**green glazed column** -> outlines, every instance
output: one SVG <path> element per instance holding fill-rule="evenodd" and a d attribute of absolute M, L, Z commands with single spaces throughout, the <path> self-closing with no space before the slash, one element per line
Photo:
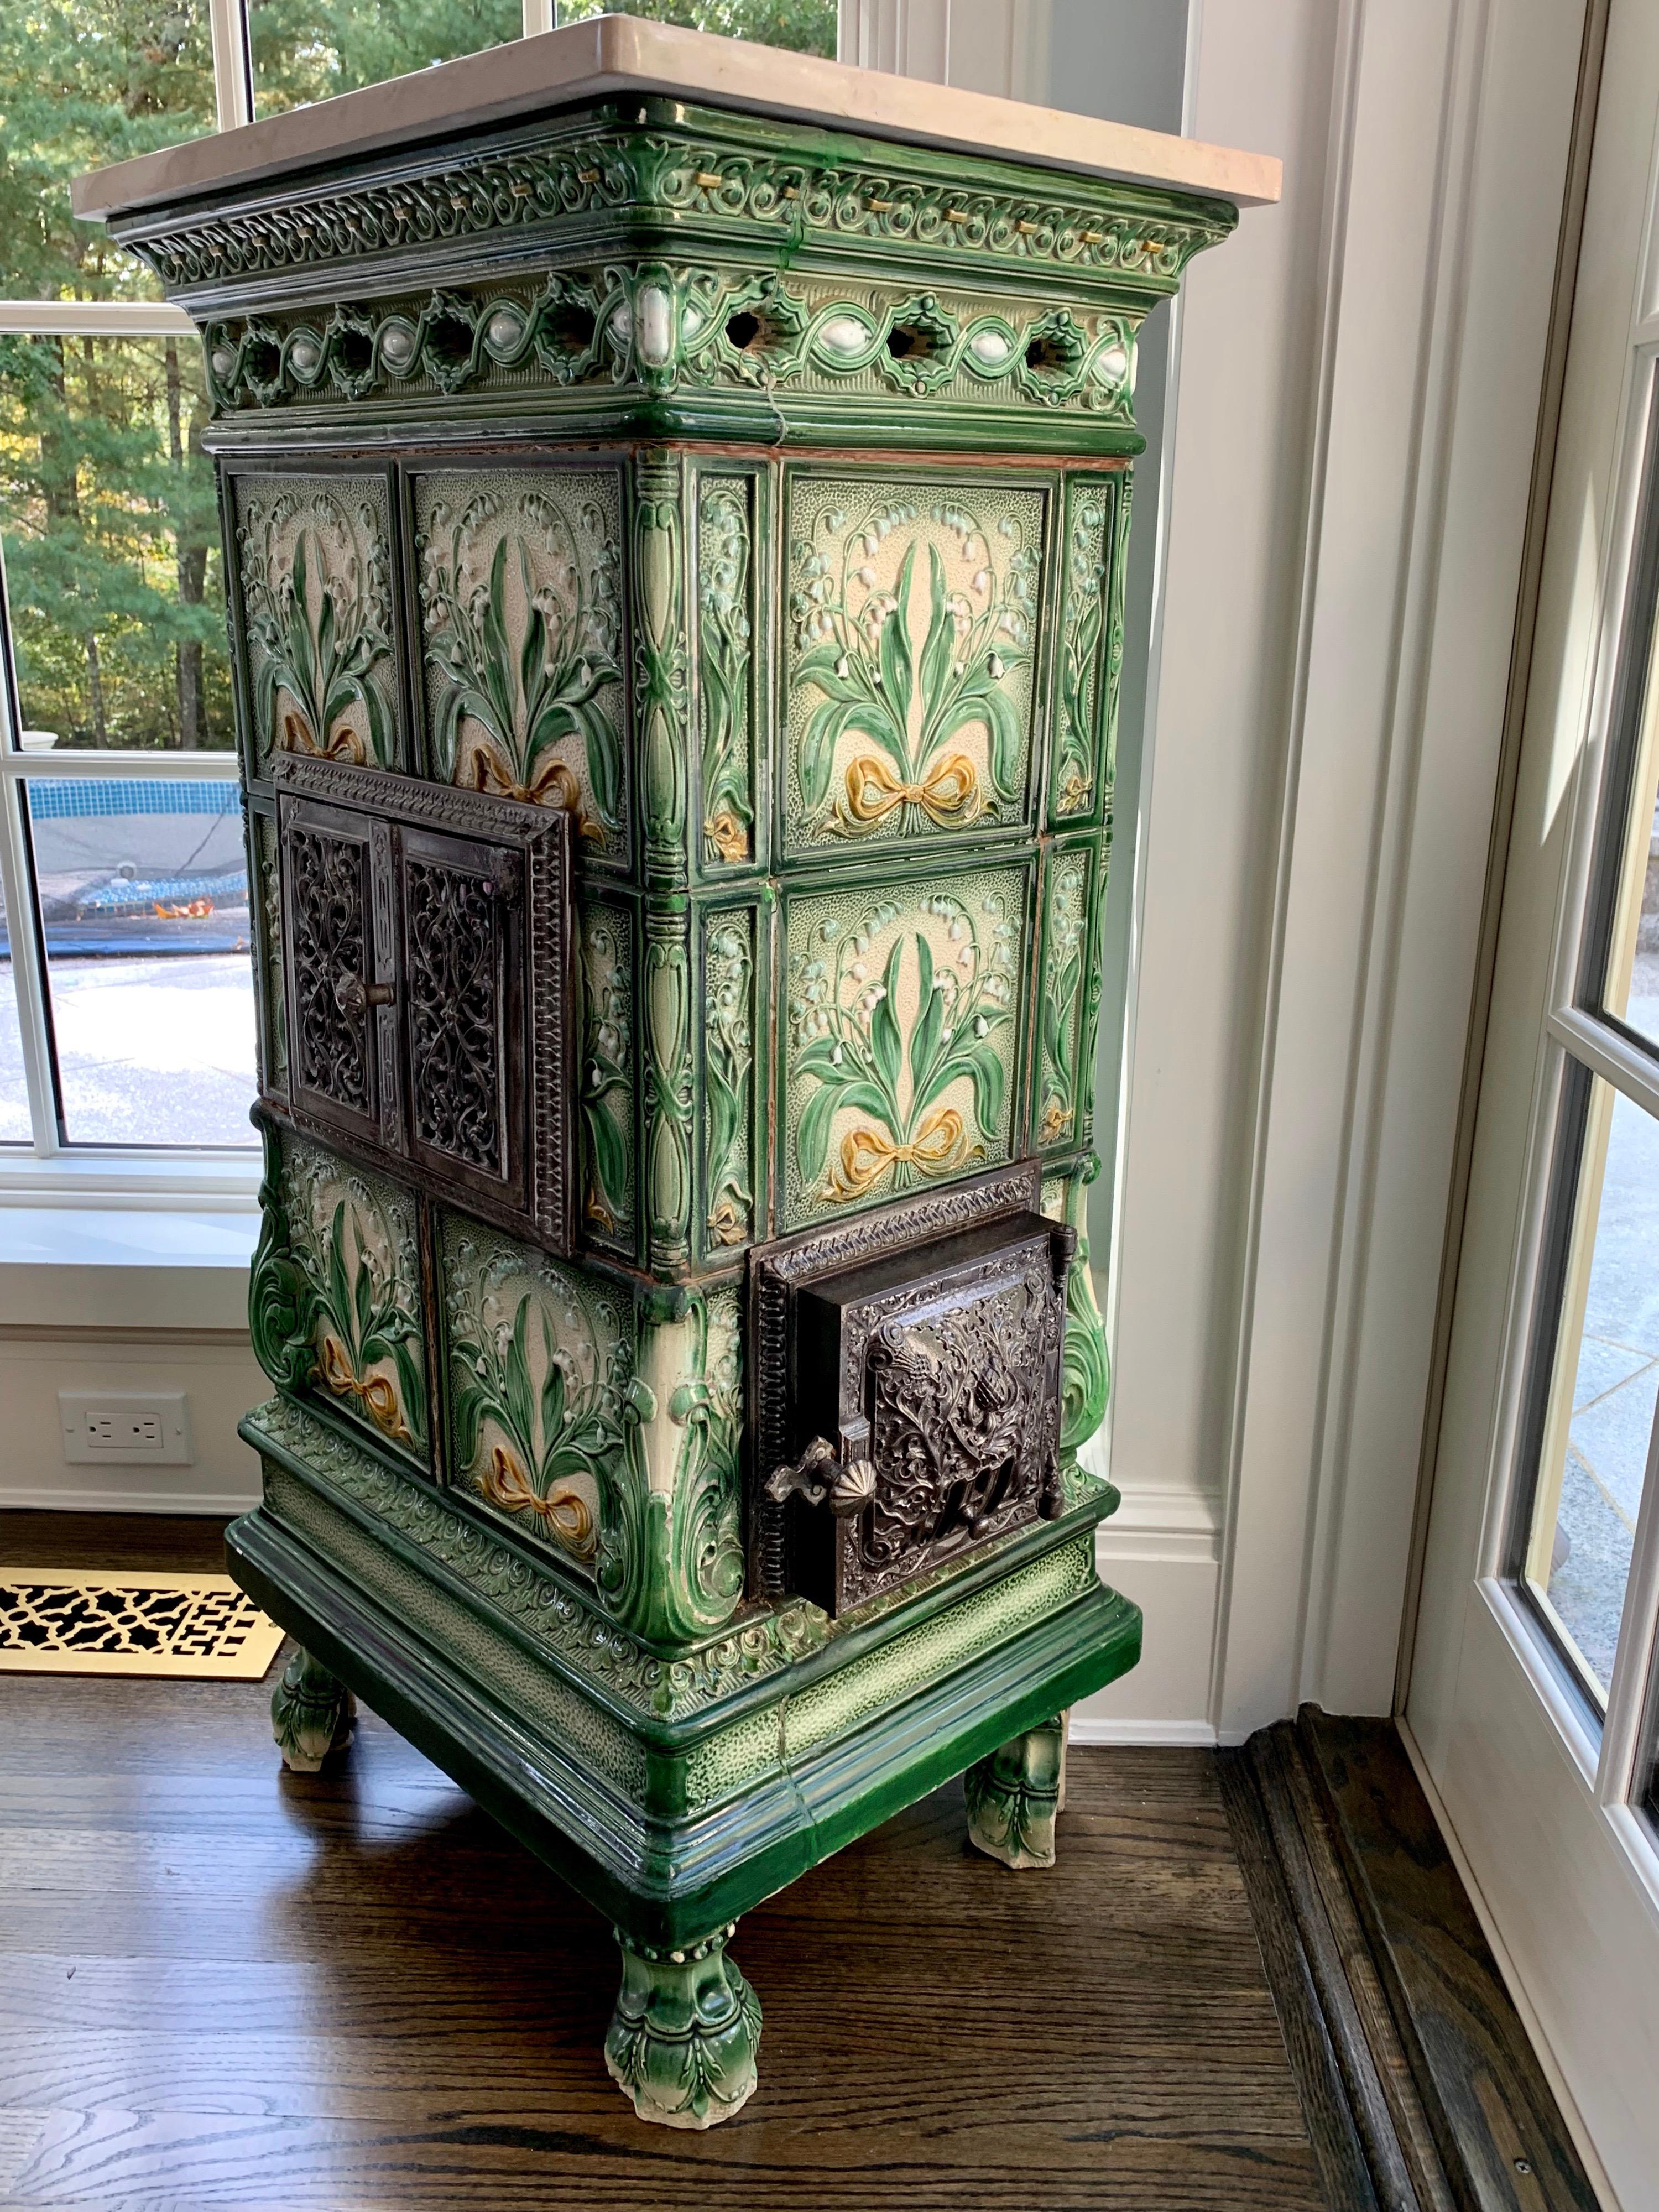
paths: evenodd
<path fill-rule="evenodd" d="M 760 2002 L 726 1951 L 735 1922 L 690 1946 L 665 1949 L 631 1942 L 620 1929 L 616 1931 L 623 1958 L 623 1982 L 605 2043 L 605 2064 L 641 2118 L 678 2128 L 702 2130 L 732 2118 L 750 2098 L 757 2084 L 756 2057 L 762 2025 Z"/>
<path fill-rule="evenodd" d="M 295 1648 L 287 1663 L 271 1699 L 273 1733 L 285 1766 L 293 1771 L 316 1772 L 331 1752 L 345 1749 L 351 1739 L 356 1713 L 356 1700 L 343 1685 L 303 1648 Z"/>
<path fill-rule="evenodd" d="M 971 1841 L 979 1850 L 1016 1870 L 1050 1867 L 1055 1863 L 1055 1819 L 1064 1804 L 1067 1715 L 1062 1713 L 1011 1741 L 968 1770 L 963 1780 Z"/>

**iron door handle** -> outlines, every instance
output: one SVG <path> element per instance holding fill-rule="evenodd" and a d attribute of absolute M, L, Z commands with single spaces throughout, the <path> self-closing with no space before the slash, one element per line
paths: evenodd
<path fill-rule="evenodd" d="M 391 1004 L 395 997 L 395 987 L 390 983 L 366 984 L 360 976 L 349 972 L 337 978 L 334 989 L 335 1002 L 341 1012 L 354 1019 L 361 1019 L 370 1008 Z"/>

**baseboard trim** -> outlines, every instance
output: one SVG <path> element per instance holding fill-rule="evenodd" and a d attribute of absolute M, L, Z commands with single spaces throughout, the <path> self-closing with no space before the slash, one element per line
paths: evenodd
<path fill-rule="evenodd" d="M 1193 1746 L 1214 1749 L 1217 1740 L 1215 1729 L 1205 1719 L 1112 1718 L 1074 1716 L 1068 1729 L 1069 1742 L 1080 1746 Z"/>
<path fill-rule="evenodd" d="M 1296 1723 L 1279 1722 L 1219 1756 L 1222 1785 L 1274 2001 L 1329 2204 L 1337 2212 L 1597 2212 L 1597 2196 L 1405 1747 L 1392 1721 L 1333 1717 L 1304 1705 Z"/>
<path fill-rule="evenodd" d="M 92 1488 L 65 1481 L 45 1486 L 0 1486 L 0 1510 L 74 1512 L 89 1514 L 191 1516 L 226 1518 L 248 1511 L 259 1502 L 258 1486 L 223 1492 L 158 1490 L 137 1486 Z"/>

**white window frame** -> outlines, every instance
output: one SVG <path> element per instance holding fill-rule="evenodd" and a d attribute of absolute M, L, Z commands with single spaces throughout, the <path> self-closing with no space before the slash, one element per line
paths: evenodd
<path fill-rule="evenodd" d="M 0 1144 L 0 1204 L 251 1212 L 260 1176 L 256 1147 L 120 1146 L 65 1142 L 60 1132 L 48 1029 L 46 958 L 29 865 L 22 794 L 24 779 L 191 777 L 236 781 L 240 765 L 235 751 L 94 751 L 25 753 L 21 747 L 19 705 L 9 684 L 13 661 L 3 556 L 0 550 L 0 889 L 3 891 L 32 1136 L 25 1142 Z M 0 301 L 0 332 L 21 335 L 198 339 L 194 325 L 182 309 L 158 302 Z M 231 130 L 252 119 L 252 78 L 246 0 L 208 0 L 218 131 Z M 524 36 L 554 28 L 557 0 L 521 0 Z"/>

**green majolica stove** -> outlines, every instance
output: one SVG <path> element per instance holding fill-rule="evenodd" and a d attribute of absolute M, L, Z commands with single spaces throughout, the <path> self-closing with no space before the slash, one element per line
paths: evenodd
<path fill-rule="evenodd" d="M 273 1706 L 283 1757 L 307 1768 L 343 1744 L 358 1692 L 616 1923 L 624 1978 L 605 2056 L 643 2118 L 698 2126 L 732 2114 L 753 2089 L 761 2010 L 726 1948 L 737 1916 L 903 1805 L 964 1770 L 972 1840 L 1016 1868 L 1051 1861 L 1067 1706 L 1133 1665 L 1140 1616 L 1097 1578 L 1093 1537 L 1115 1493 L 1076 1462 L 1105 1405 L 1108 1364 L 1083 1236 L 1122 608 L 1136 326 L 1277 165 L 612 17 L 108 171 L 80 191 L 202 326 L 220 477 L 258 944 L 264 1226 L 252 1274 L 252 1337 L 276 1394 L 242 1424 L 264 1466 L 264 1502 L 229 1533 L 235 1576 L 301 1643 Z"/>

